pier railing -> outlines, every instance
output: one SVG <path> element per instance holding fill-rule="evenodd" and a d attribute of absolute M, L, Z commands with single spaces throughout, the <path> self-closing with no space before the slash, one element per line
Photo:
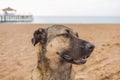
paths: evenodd
<path fill-rule="evenodd" d="M 31 15 L 0 15 L 0 22 L 32 22 L 33 20 L 33 16 Z"/>

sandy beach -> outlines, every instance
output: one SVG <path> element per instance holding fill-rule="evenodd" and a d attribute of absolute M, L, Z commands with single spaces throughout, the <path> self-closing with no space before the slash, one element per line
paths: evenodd
<path fill-rule="evenodd" d="M 74 31 L 78 32 L 81 39 L 84 39 L 91 42 L 95 44 L 96 47 L 94 51 L 90 57 L 89 58 L 86 64 L 82 65 L 73 65 L 74 70 L 76 74 L 76 80 L 120 80 L 120 24 L 76 24 L 66 24 L 64 25 L 74 29 Z M 37 60 L 37 56 L 35 47 L 32 45 L 31 40 L 34 30 L 38 29 L 40 27 L 47 27 L 51 25 L 47 24 L 4 24 L 0 24 L 0 80 L 30 80 L 31 76 L 31 70 L 33 69 L 35 65 Z"/>

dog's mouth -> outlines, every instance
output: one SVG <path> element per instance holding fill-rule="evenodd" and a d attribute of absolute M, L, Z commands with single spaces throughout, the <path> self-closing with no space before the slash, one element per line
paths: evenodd
<path fill-rule="evenodd" d="M 91 55 L 88 55 L 81 57 L 78 59 L 74 59 L 67 55 L 64 55 L 63 58 L 64 60 L 71 63 L 80 65 L 81 64 L 85 64 L 87 62 L 87 58 Z"/>

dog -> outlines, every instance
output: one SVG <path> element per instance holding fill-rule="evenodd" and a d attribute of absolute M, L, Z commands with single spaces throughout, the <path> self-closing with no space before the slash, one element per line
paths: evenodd
<path fill-rule="evenodd" d="M 32 42 L 32 44 L 37 47 L 38 47 L 38 60 L 37 64 L 33 70 L 32 73 L 32 80 L 74 80 L 74 73 L 72 69 L 72 64 L 80 65 L 81 64 L 85 64 L 87 60 L 87 59 L 93 51 L 95 47 L 93 44 L 87 41 L 83 40 L 79 38 L 78 33 L 75 32 L 70 28 L 63 25 L 53 25 L 47 28 L 40 28 L 35 31 L 33 35 Z"/>

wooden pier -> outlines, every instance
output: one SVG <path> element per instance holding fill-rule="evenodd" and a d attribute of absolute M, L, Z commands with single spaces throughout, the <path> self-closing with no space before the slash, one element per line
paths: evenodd
<path fill-rule="evenodd" d="M 33 20 L 33 16 L 31 15 L 0 15 L 0 22 L 32 22 Z"/>
<path fill-rule="evenodd" d="M 9 7 L 1 10 L 5 13 L 2 15 L 0 15 L 0 21 L 1 23 L 8 22 L 32 22 L 33 20 L 33 16 L 31 15 L 16 15 L 16 10 Z"/>

